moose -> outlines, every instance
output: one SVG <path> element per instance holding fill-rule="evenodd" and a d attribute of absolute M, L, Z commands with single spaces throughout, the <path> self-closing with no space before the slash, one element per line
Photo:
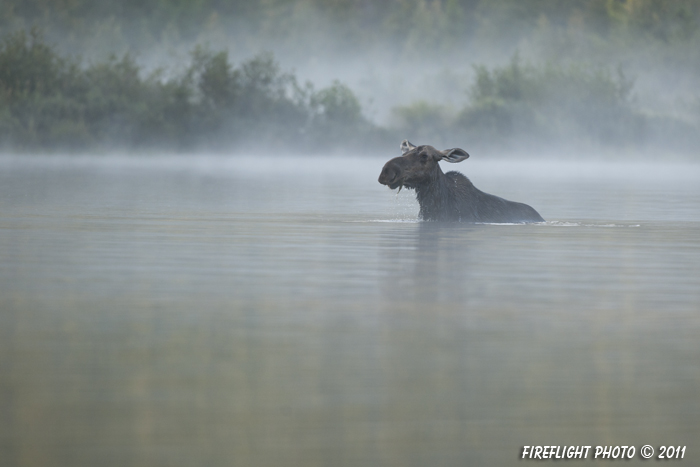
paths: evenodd
<path fill-rule="evenodd" d="M 404 187 L 415 190 L 420 207 L 419 216 L 426 221 L 437 221 L 483 223 L 531 223 L 544 221 L 537 211 L 528 205 L 507 200 L 481 191 L 475 187 L 469 179 L 461 173 L 454 171 L 443 173 L 438 163 L 441 160 L 453 163 L 461 162 L 470 156 L 467 152 L 459 148 L 448 149 L 440 151 L 429 145 L 416 146 L 404 139 L 400 147 L 403 155 L 390 160 L 384 166 L 378 179 L 379 183 L 394 189 Z"/>

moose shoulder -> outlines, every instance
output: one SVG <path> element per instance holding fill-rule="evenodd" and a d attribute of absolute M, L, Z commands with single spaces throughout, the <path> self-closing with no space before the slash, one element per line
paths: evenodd
<path fill-rule="evenodd" d="M 454 171 L 443 173 L 438 163 L 441 159 L 453 163 L 461 162 L 470 156 L 467 152 L 458 148 L 439 151 L 430 145 L 416 146 L 405 140 L 400 144 L 403 155 L 390 160 L 384 166 L 378 180 L 382 184 L 394 189 L 403 187 L 414 189 L 420 206 L 420 217 L 427 221 L 450 221 L 496 223 L 520 223 L 543 222 L 544 220 L 533 208 L 525 204 L 511 201 L 480 191 L 463 174 Z"/>

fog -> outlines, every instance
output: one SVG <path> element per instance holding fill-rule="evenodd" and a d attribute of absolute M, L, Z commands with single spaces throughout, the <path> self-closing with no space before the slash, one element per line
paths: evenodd
<path fill-rule="evenodd" d="M 695 466 L 700 458 L 694 444 L 700 435 L 700 220 L 700 0 L 602 0 L 299 0 L 164 2 L 41 1 L 4 0 L 0 8 L 0 466 L 136 466 L 521 465 L 524 446 L 571 445 L 598 446 L 635 446 L 629 465 L 645 464 L 641 446 L 684 448 L 682 461 Z M 377 182 L 385 162 L 400 155 L 403 139 L 441 149 L 463 148 L 471 157 L 457 164 L 440 161 L 441 171 L 462 171 L 480 191 L 532 206 L 546 221 L 527 224 L 422 221 L 414 189 L 392 190 Z"/>
<path fill-rule="evenodd" d="M 523 445 L 634 445 L 637 451 L 630 464 L 644 464 L 638 452 L 643 444 L 686 446 L 685 462 L 699 459 L 692 447 L 699 434 L 700 349 L 698 345 L 700 172 L 697 162 L 472 159 L 442 167 L 464 171 L 481 190 L 532 205 L 548 222 L 528 225 L 496 225 L 420 222 L 413 191 L 393 192 L 376 182 L 386 157 L 166 155 L 20 155 L 0 157 L 0 464 L 20 466 L 179 466 L 239 463 L 243 465 L 407 465 L 418 459 L 427 465 L 520 464 Z"/>
<path fill-rule="evenodd" d="M 94 8 L 85 0 L 72 7 L 35 6 L 10 10 L 0 22 L 0 34 L 36 27 L 58 55 L 74 61 L 88 74 L 73 73 L 69 80 L 91 82 L 102 72 L 103 82 L 122 82 L 118 87 L 95 84 L 85 96 L 63 87 L 54 92 L 70 101 L 52 113 L 71 115 L 59 124 L 13 110 L 4 130 L 3 147 L 31 152 L 51 152 L 62 146 L 77 150 L 218 150 L 229 153 L 275 148 L 318 153 L 384 152 L 403 139 L 440 146 L 459 146 L 492 156 L 519 153 L 560 157 L 596 151 L 606 158 L 630 155 L 696 158 L 700 120 L 698 33 L 698 2 L 604 2 L 480 1 L 336 2 L 321 0 L 278 0 L 251 5 L 245 2 L 223 5 L 213 2 L 160 8 L 146 2 L 142 7 Z M 129 53 L 141 82 L 127 81 L 117 62 L 101 67 L 113 53 L 118 59 Z M 130 104 L 142 93 L 151 96 L 147 112 Z M 265 53 L 269 63 L 252 71 L 245 65 Z M 361 148 L 350 147 L 357 141 L 365 143 Z M 11 76 L 6 87 L 13 88 Z"/>

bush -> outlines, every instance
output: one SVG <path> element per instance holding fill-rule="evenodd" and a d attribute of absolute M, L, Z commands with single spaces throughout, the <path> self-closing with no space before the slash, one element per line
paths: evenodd
<path fill-rule="evenodd" d="M 181 75 L 164 78 L 165 72 L 161 69 L 144 78 L 134 59 L 128 55 L 83 67 L 64 59 L 43 42 L 36 30 L 29 35 L 21 31 L 5 38 L 0 47 L 0 136 L 6 147 L 18 150 L 49 150 L 58 149 L 89 150 L 97 147 L 186 149 L 203 148 L 220 150 L 238 147 L 289 147 L 289 140 L 294 141 L 296 150 L 323 150 L 347 143 L 358 136 L 374 134 L 374 128 L 363 118 L 359 101 L 348 87 L 336 81 L 328 88 L 315 92 L 312 85 L 299 86 L 294 75 L 281 71 L 272 54 L 261 54 L 235 67 L 230 63 L 226 52 L 213 53 L 198 46 L 193 52 L 190 65 Z"/>
<path fill-rule="evenodd" d="M 490 70 L 482 66 L 475 67 L 476 77 L 471 89 L 471 102 L 461 113 L 457 121 L 457 127 L 474 138 L 488 141 L 537 140 L 545 141 L 549 144 L 566 142 L 583 141 L 604 144 L 623 144 L 633 141 L 642 130 L 644 119 L 633 110 L 630 97 L 633 84 L 620 69 L 615 76 L 606 69 L 576 65 L 567 67 L 548 65 L 538 68 L 528 64 L 522 64 L 517 54 L 508 65 Z"/>
<path fill-rule="evenodd" d="M 328 145 L 342 145 L 349 144 L 368 132 L 370 125 L 363 116 L 360 102 L 350 89 L 338 81 L 334 81 L 332 85 L 317 92 L 311 92 L 309 103 L 312 114 L 309 133 L 312 139 L 322 141 Z"/>
<path fill-rule="evenodd" d="M 429 103 L 425 101 L 421 100 L 406 106 L 396 107 L 393 111 L 394 120 L 404 136 L 401 138 L 407 138 L 412 141 L 424 141 L 428 140 L 433 141 L 437 144 L 441 144 L 454 130 L 454 118 L 449 110 L 442 106 Z"/>
<path fill-rule="evenodd" d="M 70 79 L 75 70 L 69 63 L 58 57 L 50 47 L 41 41 L 40 33 L 33 29 L 28 36 L 23 30 L 5 37 L 0 44 L 0 137 L 5 145 L 28 147 L 41 144 L 55 132 L 51 127 L 52 119 L 63 117 L 76 111 L 74 104 L 61 98 L 60 91 Z"/>

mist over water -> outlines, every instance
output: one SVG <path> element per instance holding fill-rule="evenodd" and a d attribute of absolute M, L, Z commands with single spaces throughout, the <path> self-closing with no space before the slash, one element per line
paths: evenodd
<path fill-rule="evenodd" d="M 0 13 L 0 466 L 193 466 L 520 465 L 523 446 L 636 446 L 630 465 L 642 464 L 641 446 L 686 446 L 684 464 L 698 465 L 700 426 L 700 161 L 700 0 L 513 0 L 331 0 L 72 2 L 2 1 Z M 417 145 L 464 149 L 472 157 L 459 164 L 440 163 L 443 171 L 460 170 L 482 191 L 534 207 L 547 221 L 525 225 L 422 222 L 413 190 L 391 191 L 376 180 L 405 137 Z"/>
<path fill-rule="evenodd" d="M 234 463 L 244 465 L 425 465 L 518 464 L 523 445 L 688 445 L 684 463 L 698 459 L 693 443 L 698 437 L 700 259 L 700 183 L 697 164 L 469 160 L 442 168 L 462 170 L 481 190 L 534 206 L 548 222 L 534 225 L 474 225 L 419 222 L 413 191 L 392 192 L 376 181 L 382 166 L 388 158 L 306 157 L 3 157 L 0 161 L 0 340 L 0 456 L 7 465 L 193 465 Z"/>
<path fill-rule="evenodd" d="M 4 63 L 0 120 L 0 150 L 30 153 L 61 152 L 160 151 L 241 153 L 283 149 L 287 152 L 353 154 L 388 149 L 403 139 L 447 147 L 463 146 L 485 151 L 555 155 L 588 151 L 610 155 L 662 154 L 666 158 L 697 159 L 700 110 L 699 86 L 700 4 L 697 0 L 667 1 L 573 1 L 569 2 L 452 0 L 367 2 L 332 2 L 325 0 L 273 0 L 263 3 L 206 1 L 167 5 L 151 0 L 139 5 L 98 5 L 92 0 L 78 0 L 70 5 L 38 3 L 26 6 L 17 0 L 10 0 L 0 19 L 0 63 Z"/>

